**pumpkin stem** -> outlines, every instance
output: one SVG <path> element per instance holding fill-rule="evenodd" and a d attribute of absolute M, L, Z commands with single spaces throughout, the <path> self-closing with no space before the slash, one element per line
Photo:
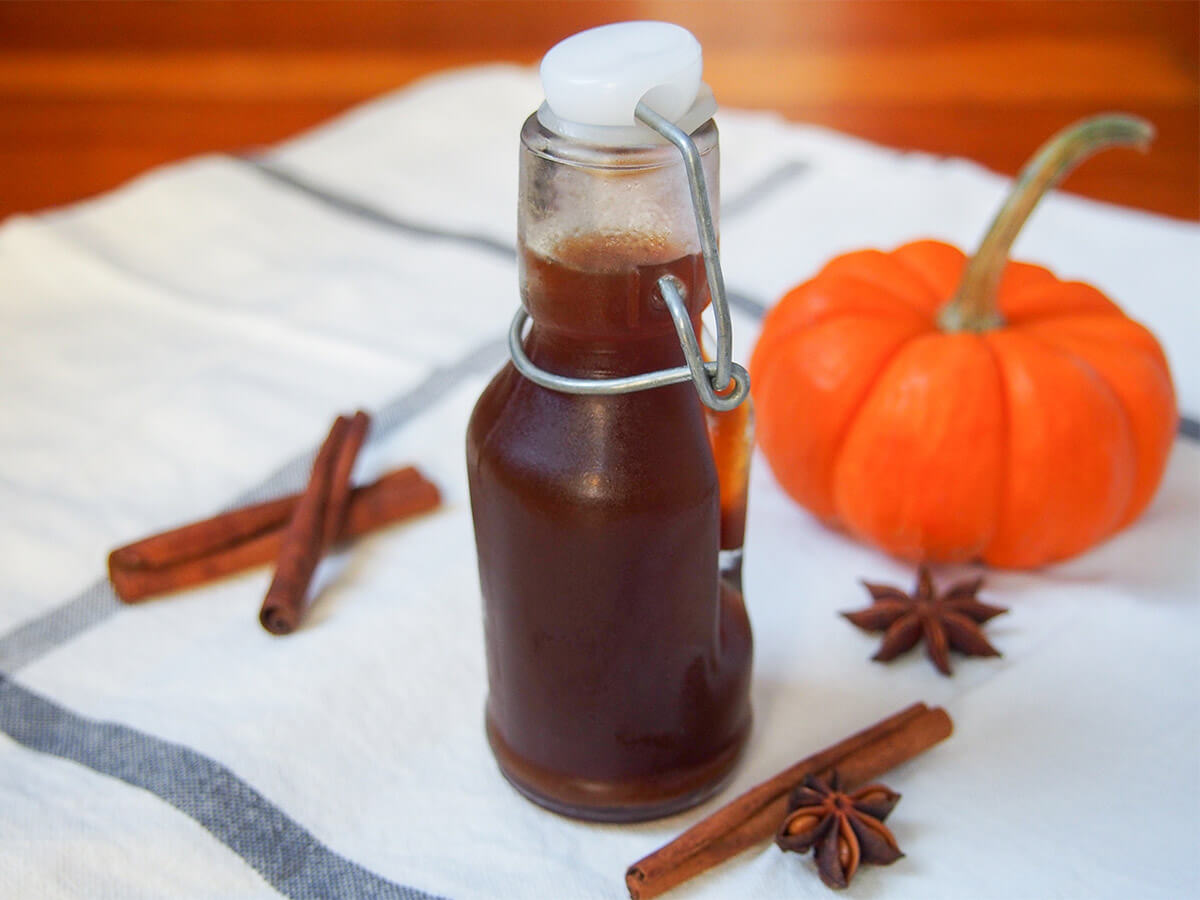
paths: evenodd
<path fill-rule="evenodd" d="M 1097 152 L 1110 146 L 1132 145 L 1144 151 L 1154 136 L 1154 127 L 1142 118 L 1121 114 L 1102 114 L 1075 122 L 1051 137 L 1024 167 L 1007 199 L 995 217 L 974 255 L 967 263 L 957 293 L 939 312 L 939 325 L 943 331 L 985 332 L 1004 324 L 996 303 L 999 284 L 1014 240 L 1042 197 L 1069 174 L 1076 166 Z"/>

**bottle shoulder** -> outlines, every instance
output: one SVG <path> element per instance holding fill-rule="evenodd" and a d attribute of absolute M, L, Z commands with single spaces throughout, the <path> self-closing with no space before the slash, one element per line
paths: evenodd
<path fill-rule="evenodd" d="M 702 410 L 690 385 L 685 384 L 620 395 L 570 395 L 542 388 L 525 379 L 508 363 L 481 394 L 470 419 L 467 434 L 468 463 L 477 477 L 497 481 L 534 494 L 576 495 L 583 502 L 608 502 L 693 505 L 717 497 L 717 480 Z"/>

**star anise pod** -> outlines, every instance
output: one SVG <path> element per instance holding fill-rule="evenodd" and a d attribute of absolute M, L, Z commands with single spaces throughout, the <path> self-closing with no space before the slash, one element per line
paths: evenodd
<path fill-rule="evenodd" d="M 968 656 L 1001 656 L 983 634 L 980 625 L 1008 610 L 981 602 L 975 597 L 983 582 L 982 578 L 956 583 L 940 596 L 936 595 L 928 568 L 922 564 L 919 568 L 916 588 L 911 596 L 894 587 L 863 582 L 875 602 L 870 607 L 858 611 L 841 613 L 851 622 L 866 631 L 885 631 L 881 646 L 872 659 L 886 662 L 911 649 L 923 638 L 929 658 L 943 675 L 950 675 L 949 650 L 953 649 Z"/>
<path fill-rule="evenodd" d="M 789 798 L 789 811 L 776 835 L 776 843 L 783 850 L 804 853 L 814 847 L 818 871 L 823 883 L 832 888 L 846 888 L 861 862 L 883 865 L 890 864 L 903 856 L 892 833 L 883 823 L 901 797 L 881 784 L 872 784 L 848 794 L 841 790 L 838 774 L 834 772 L 828 782 L 814 776 L 808 776 L 802 786 L 795 788 Z"/>

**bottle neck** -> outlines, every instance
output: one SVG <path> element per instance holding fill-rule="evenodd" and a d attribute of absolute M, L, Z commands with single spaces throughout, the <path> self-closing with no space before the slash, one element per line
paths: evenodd
<path fill-rule="evenodd" d="M 703 261 L 699 253 L 681 253 L 665 240 L 630 234 L 577 236 L 554 247 L 554 258 L 544 257 L 523 246 L 521 256 L 522 300 L 534 323 L 529 352 L 554 371 L 583 370 L 599 375 L 626 375 L 685 363 L 671 318 L 658 290 L 658 280 L 669 274 L 683 283 L 687 306 L 695 328 L 699 328 L 699 316 L 709 301 Z"/>
<path fill-rule="evenodd" d="M 658 291 L 658 279 L 669 274 L 682 281 L 688 311 L 695 322 L 710 300 L 686 172 L 676 147 L 663 144 L 603 148 L 549 132 L 531 115 L 522 132 L 518 234 L 521 297 L 533 323 L 528 352 L 534 361 L 562 374 L 625 375 L 683 364 L 683 355 L 667 308 Z M 701 154 L 713 206 L 718 205 L 717 130 L 710 119 L 691 134 Z"/>

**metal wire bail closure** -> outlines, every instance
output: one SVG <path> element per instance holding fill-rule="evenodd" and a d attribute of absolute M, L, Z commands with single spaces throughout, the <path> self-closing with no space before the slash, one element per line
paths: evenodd
<path fill-rule="evenodd" d="M 703 404 L 717 411 L 728 411 L 739 405 L 749 393 L 749 375 L 745 368 L 732 361 L 732 325 L 718 252 L 713 217 L 700 154 L 690 135 L 640 101 L 635 108 L 635 117 L 674 145 L 681 152 L 689 185 L 716 324 L 717 359 L 705 362 L 686 308 L 684 283 L 672 275 L 663 275 L 656 284 L 670 314 L 688 365 L 638 375 L 614 378 L 586 379 L 567 377 L 548 372 L 535 365 L 524 352 L 522 341 L 527 314 L 523 308 L 518 308 L 509 331 L 509 350 L 514 365 L 520 373 L 542 387 L 568 393 L 597 395 L 628 393 L 692 380 Z"/>

